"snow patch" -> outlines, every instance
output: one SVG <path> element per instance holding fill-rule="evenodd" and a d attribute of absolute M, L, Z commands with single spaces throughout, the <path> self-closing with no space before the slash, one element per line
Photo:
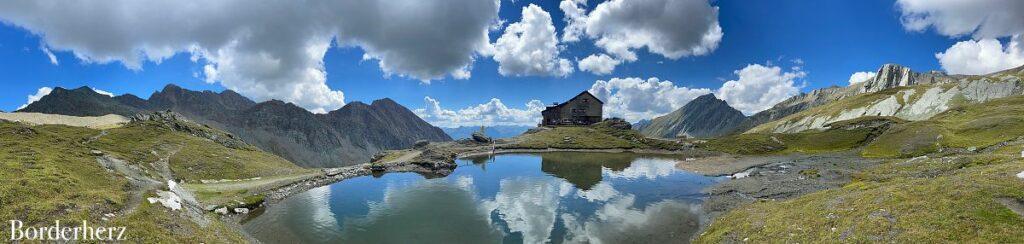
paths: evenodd
<path fill-rule="evenodd" d="M 1021 172 L 1016 175 L 1016 176 L 1021 179 L 1024 179 L 1024 171 Z"/>
<path fill-rule="evenodd" d="M 182 208 L 181 199 L 178 195 L 172 192 L 168 191 L 158 191 L 157 194 L 160 197 L 154 198 L 147 198 L 150 204 L 153 204 L 158 202 L 165 207 L 172 210 L 179 210 Z"/>

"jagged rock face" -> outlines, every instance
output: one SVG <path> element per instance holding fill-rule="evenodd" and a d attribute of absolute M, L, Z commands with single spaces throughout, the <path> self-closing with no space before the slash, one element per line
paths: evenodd
<path fill-rule="evenodd" d="M 896 64 L 885 64 L 877 71 L 875 77 L 861 84 L 861 88 L 859 93 L 870 93 L 892 88 L 910 86 L 917 84 L 928 84 L 952 82 L 956 79 L 941 72 L 934 71 L 927 73 L 918 73 L 913 71 L 909 68 Z"/>
<path fill-rule="evenodd" d="M 894 88 L 912 86 L 920 84 L 931 84 L 954 83 L 967 76 L 947 75 L 941 72 L 918 73 L 906 67 L 896 64 L 886 64 L 878 69 L 876 76 L 864 82 L 845 87 L 836 86 L 815 90 L 810 93 L 797 95 L 775 105 L 769 109 L 752 115 L 749 119 L 739 126 L 738 131 L 746 131 L 771 121 L 775 121 L 800 112 L 836 101 L 852 97 L 860 94 L 871 93 Z"/>
<path fill-rule="evenodd" d="M 98 94 L 88 88 L 80 88 L 70 92 L 61 88 L 21 111 L 86 116 L 117 114 L 129 117 L 141 112 L 171 110 L 197 122 L 231 133 L 248 143 L 285 158 L 303 167 L 335 167 L 368 162 L 371 155 L 382 150 L 407 148 L 413 146 L 417 140 L 442 141 L 452 140 L 443 131 L 427 123 L 407 109 L 389 99 L 378 100 L 369 105 L 354 101 L 340 109 L 326 114 L 314 114 L 293 104 L 274 100 L 260 103 L 256 103 L 230 90 L 219 93 L 190 91 L 173 85 L 169 85 L 161 91 L 154 93 L 147 101 L 132 95 L 125 95 L 112 98 Z"/>
<path fill-rule="evenodd" d="M 649 137 L 669 138 L 686 137 L 696 137 L 700 138 L 715 137 L 727 134 L 734 131 L 746 118 L 741 112 L 728 105 L 725 101 L 718 99 L 712 94 L 708 94 L 695 99 L 676 111 L 654 119 L 639 132 Z"/>
<path fill-rule="evenodd" d="M 892 68 L 896 75 L 880 75 L 870 84 L 865 84 L 864 87 L 874 87 L 885 86 L 889 88 L 878 91 L 865 93 L 818 108 L 811 109 L 755 128 L 749 132 L 793 133 L 809 130 L 823 129 L 830 123 L 869 116 L 889 116 L 912 121 L 925 120 L 956 106 L 967 103 L 978 103 L 1011 96 L 1024 95 L 1024 84 L 1021 80 L 1024 74 L 1016 69 L 983 76 L 948 76 L 935 72 L 925 74 L 915 73 L 902 68 Z M 911 84 L 906 86 L 900 84 Z"/>

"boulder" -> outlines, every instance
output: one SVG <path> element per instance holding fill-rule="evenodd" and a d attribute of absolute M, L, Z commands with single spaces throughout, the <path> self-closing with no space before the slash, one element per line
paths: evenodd
<path fill-rule="evenodd" d="M 420 149 L 425 148 L 430 142 L 426 140 L 420 140 L 416 141 L 413 147 L 413 148 Z"/>
<path fill-rule="evenodd" d="M 493 140 L 491 138 L 487 136 L 480 132 L 474 132 L 471 137 L 472 137 L 473 141 L 481 143 L 489 143 Z"/>
<path fill-rule="evenodd" d="M 221 207 L 221 208 L 214 210 L 214 213 L 222 215 L 227 215 L 228 213 L 228 209 L 225 207 Z"/>
<path fill-rule="evenodd" d="M 609 118 L 599 123 L 598 125 L 606 126 L 612 128 L 622 130 L 628 130 L 632 129 L 632 124 L 620 118 Z"/>
<path fill-rule="evenodd" d="M 249 213 L 249 209 L 245 208 L 236 208 L 235 207 L 234 212 L 240 214 L 245 214 Z"/>

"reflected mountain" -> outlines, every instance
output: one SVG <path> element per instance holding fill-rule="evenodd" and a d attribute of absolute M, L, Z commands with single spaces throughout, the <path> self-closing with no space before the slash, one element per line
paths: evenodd
<path fill-rule="evenodd" d="M 576 188 L 587 191 L 602 181 L 604 168 L 614 172 L 620 172 L 630 167 L 633 161 L 638 158 L 638 154 L 628 153 L 590 153 L 568 152 L 551 152 L 539 154 L 542 158 L 541 165 L 541 171 L 563 179 L 573 184 Z"/>

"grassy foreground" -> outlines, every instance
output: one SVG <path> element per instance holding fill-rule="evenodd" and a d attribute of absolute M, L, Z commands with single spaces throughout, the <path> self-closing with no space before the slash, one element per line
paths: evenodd
<path fill-rule="evenodd" d="M 242 179 L 256 177 L 268 177 L 309 172 L 277 157 L 252 148 L 229 148 L 210 140 L 175 131 L 149 123 L 135 123 L 103 131 L 94 129 L 56 125 L 30 125 L 0 121 L 0 220 L 22 220 L 26 226 L 49 226 L 57 219 L 64 223 L 73 223 L 87 220 L 91 225 L 128 226 L 125 236 L 133 242 L 163 242 L 178 243 L 223 242 L 236 243 L 245 241 L 238 231 L 228 227 L 211 214 L 202 217 L 213 221 L 195 221 L 181 211 L 174 211 L 147 201 L 131 201 L 133 193 L 142 197 L 156 197 L 155 191 L 134 188 L 122 173 L 104 168 L 97 160 L 96 151 L 128 162 L 129 167 L 138 169 L 147 177 L 161 180 L 163 175 L 169 173 L 173 179 L 190 182 L 206 179 Z M 229 195 L 229 199 L 243 199 L 252 195 L 236 192 L 208 192 L 197 195 Z"/>
<path fill-rule="evenodd" d="M 897 123 L 866 144 L 861 152 L 862 156 L 890 158 L 887 162 L 855 175 L 852 182 L 840 188 L 827 190 L 784 201 L 763 201 L 738 208 L 718 218 L 696 241 L 703 243 L 737 242 L 741 241 L 802 243 L 867 242 L 924 243 L 947 242 L 970 243 L 1022 243 L 1024 239 L 1024 181 L 1015 175 L 1024 171 L 1024 160 L 1021 156 L 1024 145 L 1019 142 L 1024 134 L 1024 97 L 1017 96 L 953 108 L 925 121 Z M 762 134 L 747 134 L 731 139 L 754 145 L 770 145 L 778 142 L 755 137 Z M 833 141 L 844 136 L 809 140 L 831 145 L 842 145 Z M 793 143 L 787 143 L 780 151 L 791 150 Z M 787 142 L 782 136 L 778 141 Z"/>
<path fill-rule="evenodd" d="M 1004 148 L 994 153 L 926 159 L 894 160 L 857 175 L 853 182 L 841 188 L 822 191 L 786 201 L 765 201 L 741 207 L 718 218 L 697 241 L 703 243 L 715 243 L 735 241 L 805 243 L 866 242 L 928 243 L 947 242 L 977 243 L 981 242 L 1002 243 L 1024 243 L 1024 218 L 1010 210 L 1003 202 L 1024 203 L 1024 180 L 1014 175 L 1024 170 L 1024 160 L 1019 158 L 1021 146 Z"/>

